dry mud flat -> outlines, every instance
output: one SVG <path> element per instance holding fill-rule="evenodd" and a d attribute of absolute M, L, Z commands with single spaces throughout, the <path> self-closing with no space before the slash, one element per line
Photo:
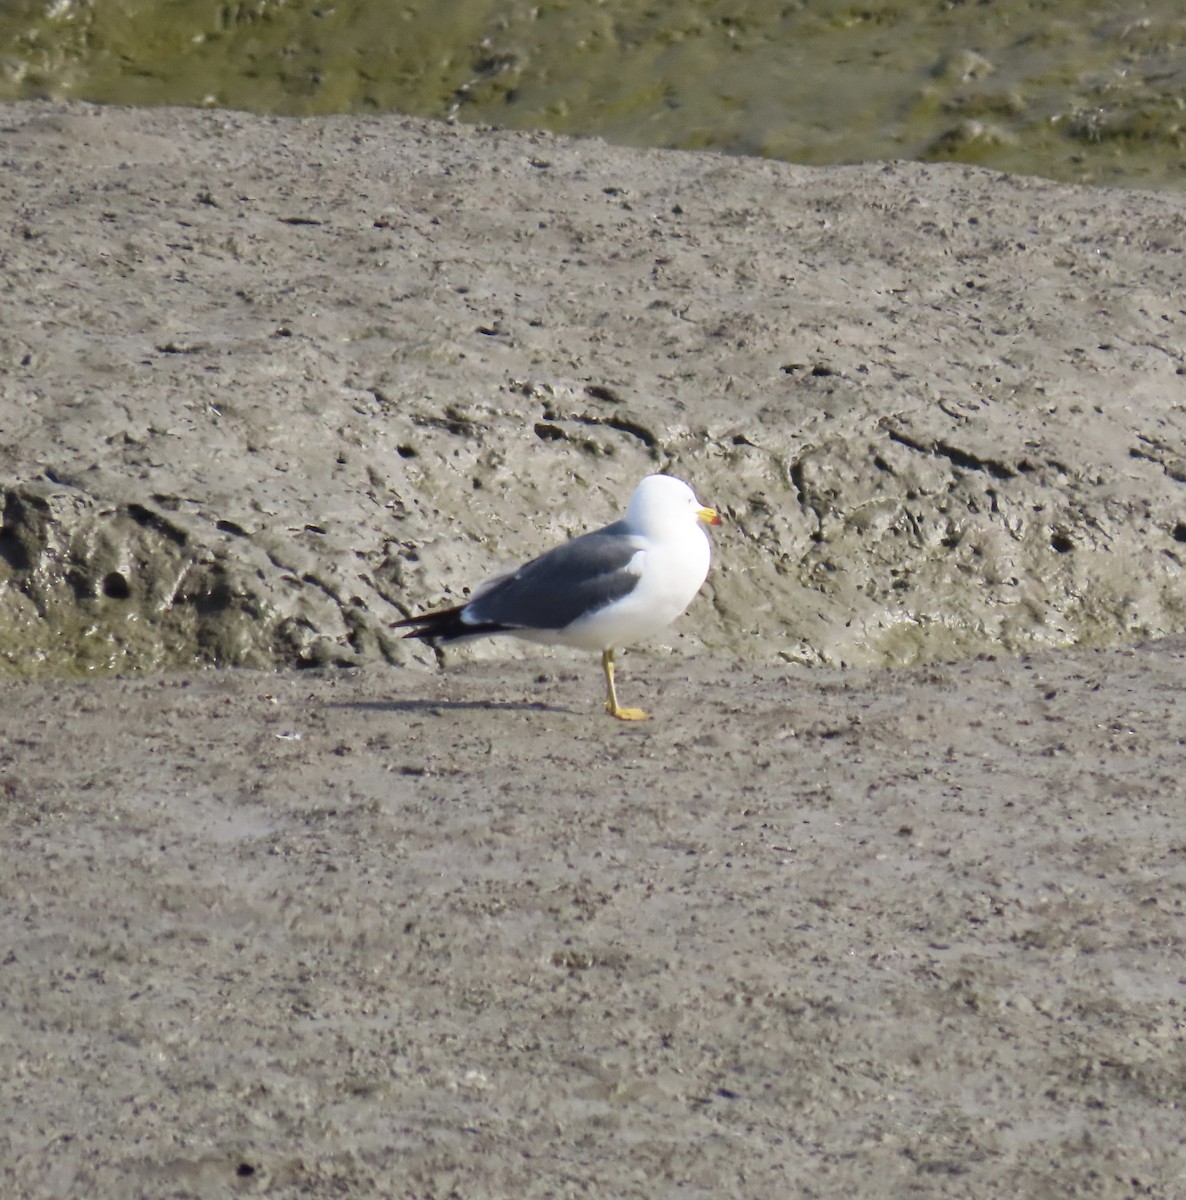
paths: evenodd
<path fill-rule="evenodd" d="M 628 659 L 630 696 L 655 710 L 653 722 L 627 727 L 600 714 L 596 665 L 473 664 L 453 672 L 217 673 L 71 684 L 15 683 L 0 697 L 4 931 L 0 1047 L 5 1109 L 0 1173 L 7 1196 L 406 1196 L 1181 1197 L 1186 1191 L 1183 1042 L 1186 849 L 1182 819 L 1186 644 L 1179 642 L 884 672 L 726 668 L 717 662 Z"/>
<path fill-rule="evenodd" d="M 905 664 L 1053 645 L 1101 645 L 1186 632 L 1182 547 L 1186 539 L 1186 317 L 1181 306 L 1186 213 L 1177 197 L 1065 187 L 977 170 L 903 163 L 824 169 L 435 125 L 396 117 L 274 121 L 231 113 L 21 104 L 0 109 L 0 263 L 0 666 L 47 671 L 409 660 L 387 622 L 566 536 L 613 519 L 640 476 L 660 468 L 679 474 L 729 517 L 707 598 L 681 626 L 692 641 L 758 663 Z"/>

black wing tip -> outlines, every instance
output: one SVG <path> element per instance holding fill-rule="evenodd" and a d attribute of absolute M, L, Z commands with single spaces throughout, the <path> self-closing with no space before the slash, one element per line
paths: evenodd
<path fill-rule="evenodd" d="M 465 604 L 406 618 L 390 623 L 389 629 L 408 629 L 401 637 L 418 639 L 429 642 L 444 642 L 488 634 L 507 632 L 511 627 L 490 622 L 472 624 L 464 621 L 461 615 Z"/>
<path fill-rule="evenodd" d="M 408 630 L 401 635 L 405 638 L 417 638 L 428 641 L 460 636 L 460 632 L 464 627 L 460 617 L 461 605 L 406 618 L 390 623 L 390 628 Z"/>

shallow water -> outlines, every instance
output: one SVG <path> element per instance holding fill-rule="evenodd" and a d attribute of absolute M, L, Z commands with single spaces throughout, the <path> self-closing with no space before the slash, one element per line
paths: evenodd
<path fill-rule="evenodd" d="M 1186 177 L 1186 16 L 1177 0 L 1143 3 L 1007 0 L 983 4 L 906 0 L 743 2 L 719 0 L 571 0 L 549 3 L 450 0 L 392 5 L 383 0 L 342 0 L 334 6 L 266 0 L 230 5 L 201 0 L 18 2 L 0 13 L 0 97 L 82 98 L 107 103 L 211 105 L 282 114 L 393 111 L 578 135 L 598 135 L 621 144 L 710 149 L 817 164 L 896 158 L 954 160 L 1079 182 L 1178 188 Z"/>

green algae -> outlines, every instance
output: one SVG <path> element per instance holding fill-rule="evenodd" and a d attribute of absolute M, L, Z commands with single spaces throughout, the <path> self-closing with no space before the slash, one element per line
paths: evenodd
<path fill-rule="evenodd" d="M 1186 16 L 1175 2 L 1077 4 L 1072 0 L 996 0 L 991 4 L 938 4 L 924 0 L 727 3 L 717 0 L 497 3 L 487 0 L 391 4 L 384 0 L 344 0 L 330 7 L 301 0 L 265 0 L 229 5 L 196 0 L 151 3 L 18 0 L 0 16 L 0 98 L 48 97 L 128 104 L 208 105 L 293 115 L 387 111 L 601 137 L 627 145 L 712 149 L 823 165 L 896 158 L 962 161 L 1069 181 L 1176 187 L 1182 185 L 1186 78 Z"/>

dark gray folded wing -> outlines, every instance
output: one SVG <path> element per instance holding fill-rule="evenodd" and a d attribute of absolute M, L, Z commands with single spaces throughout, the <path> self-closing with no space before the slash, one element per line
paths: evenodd
<path fill-rule="evenodd" d="M 642 539 L 629 533 L 624 523 L 620 522 L 577 538 L 538 557 L 516 570 L 485 585 L 461 611 L 465 624 L 493 625 L 513 629 L 557 630 L 628 595 L 638 583 L 640 573 L 630 565 L 643 545 Z"/>

